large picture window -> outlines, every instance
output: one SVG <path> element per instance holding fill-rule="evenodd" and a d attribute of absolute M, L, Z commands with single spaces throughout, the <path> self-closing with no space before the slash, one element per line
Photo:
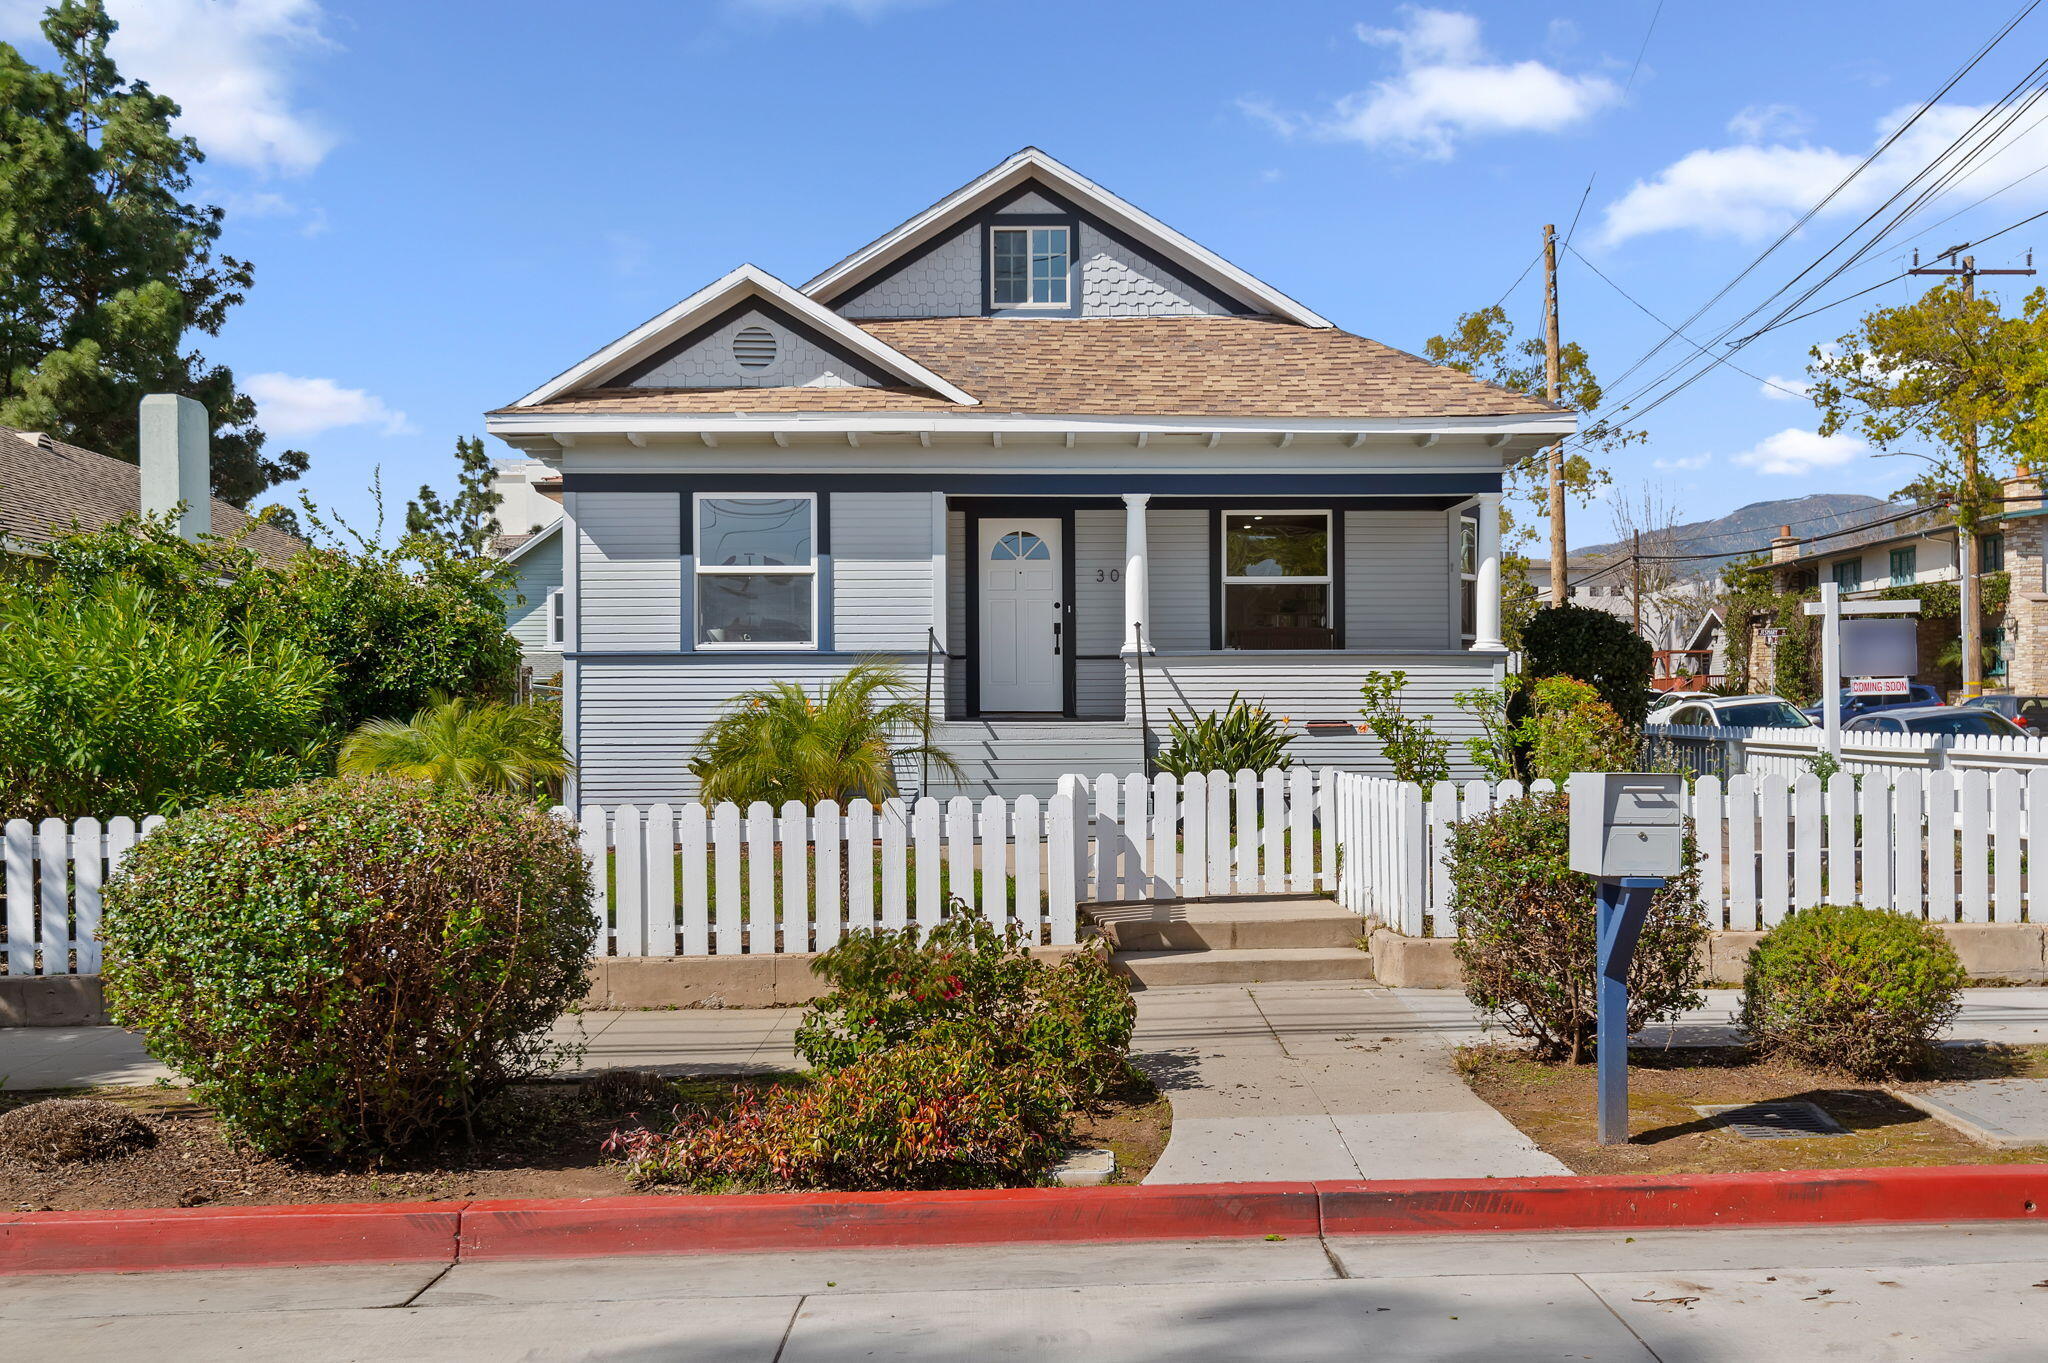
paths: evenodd
<path fill-rule="evenodd" d="M 695 499 L 695 637 L 698 648 L 808 648 L 816 646 L 816 500 L 815 496 L 699 495 Z"/>
<path fill-rule="evenodd" d="M 1047 227 L 994 228 L 990 235 L 991 263 L 991 304 L 998 307 L 1065 307 L 1069 302 L 1069 268 L 1071 257 L 1069 229 L 1063 226 Z"/>
<path fill-rule="evenodd" d="M 1320 650 L 1338 647 L 1332 604 L 1332 513 L 1322 511 L 1224 512 L 1223 516 L 1222 611 L 1224 648 L 1251 650 Z"/>

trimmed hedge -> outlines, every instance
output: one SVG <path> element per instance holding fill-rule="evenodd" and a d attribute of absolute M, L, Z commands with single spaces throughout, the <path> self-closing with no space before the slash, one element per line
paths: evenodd
<path fill-rule="evenodd" d="M 1639 728 L 1646 717 L 1654 657 L 1652 646 L 1617 615 L 1593 608 L 1569 604 L 1540 610 L 1523 629 L 1523 676 L 1531 681 L 1553 676 L 1568 676 L 1591 684 L 1631 731 Z"/>
<path fill-rule="evenodd" d="M 343 779 L 267 792 L 178 815 L 138 845 L 106 890 L 104 979 L 114 1022 L 140 1032 L 155 1055 L 190 1078 L 196 1093 L 261 1150 L 307 1156 L 372 1157 L 474 1126 L 479 1105 L 511 1081 L 552 1066 L 548 1025 L 582 997 L 594 933 L 589 872 L 570 828 L 510 797 L 376 779 Z"/>

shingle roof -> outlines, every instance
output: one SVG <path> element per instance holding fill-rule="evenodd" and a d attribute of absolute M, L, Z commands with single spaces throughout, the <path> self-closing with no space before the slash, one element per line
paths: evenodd
<path fill-rule="evenodd" d="M 860 321 L 860 327 L 975 396 L 984 411 L 1128 416 L 1338 418 L 1558 415 L 1561 408 L 1335 328 L 1312 328 L 1272 318 L 1192 316 L 1094 319 L 930 318 Z M 901 388 L 752 388 L 698 389 L 596 388 L 513 411 L 687 413 L 963 410 L 933 393 Z"/>
<path fill-rule="evenodd" d="M 140 510 L 139 468 L 134 464 L 46 437 L 47 446 L 13 428 L 0 427 L 0 537 L 38 547 L 74 525 L 94 530 Z M 252 526 L 246 513 L 216 499 L 211 508 L 213 533 L 232 539 L 249 526 L 244 544 L 265 559 L 279 563 L 306 547 L 300 540 L 266 523 Z"/>

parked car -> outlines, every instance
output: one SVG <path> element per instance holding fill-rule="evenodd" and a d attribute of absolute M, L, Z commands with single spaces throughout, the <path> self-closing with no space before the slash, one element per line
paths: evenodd
<path fill-rule="evenodd" d="M 2033 733 L 2048 734 L 2048 696 L 2025 696 L 2008 693 L 1991 693 L 1972 698 L 1961 703 L 1964 708 L 1981 708 L 2000 714 Z"/>
<path fill-rule="evenodd" d="M 1693 696 L 1648 715 L 1648 722 L 1725 728 L 1784 728 L 1791 729 L 1811 727 L 1810 721 L 1788 701 L 1776 694 L 1732 697 Z"/>
<path fill-rule="evenodd" d="M 1870 714 L 1909 708 L 1943 707 L 1944 703 L 1938 690 L 1931 685 L 1914 682 L 1908 684 L 1908 693 L 1903 696 L 1854 696 L 1845 689 L 1841 694 L 1841 716 L 1844 721 Z M 1814 723 L 1822 723 L 1821 706 L 1817 703 L 1803 708 L 1802 713 Z"/>
<path fill-rule="evenodd" d="M 1843 726 L 1845 733 L 1873 733 L 1945 735 L 2026 736 L 2027 731 L 2003 715 L 1984 707 L 1939 705 L 1896 709 L 1880 714 L 1863 716 Z"/>

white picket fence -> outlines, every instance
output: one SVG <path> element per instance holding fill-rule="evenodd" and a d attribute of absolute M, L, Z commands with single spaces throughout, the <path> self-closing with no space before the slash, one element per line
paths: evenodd
<path fill-rule="evenodd" d="M 1700 726 L 1646 725 L 1643 732 L 1650 757 L 1668 759 L 1694 773 L 1722 777 L 1774 774 L 1789 778 L 1810 770 L 1824 738 L 1821 728 L 1789 729 L 1752 728 L 1719 729 Z M 1843 732 L 1839 758 L 1843 770 L 1859 775 L 1905 770 L 1983 770 L 2048 768 L 2048 737 L 2019 736 L 1888 734 L 1857 730 Z"/>
<path fill-rule="evenodd" d="M 137 840 L 163 823 L 159 815 L 137 821 L 126 817 L 82 818 L 73 822 L 50 818 L 35 824 L 19 819 L 7 821 L 0 839 L 0 868 L 4 868 L 6 946 L 5 976 L 95 974 L 99 972 L 101 891 L 108 877 Z"/>

